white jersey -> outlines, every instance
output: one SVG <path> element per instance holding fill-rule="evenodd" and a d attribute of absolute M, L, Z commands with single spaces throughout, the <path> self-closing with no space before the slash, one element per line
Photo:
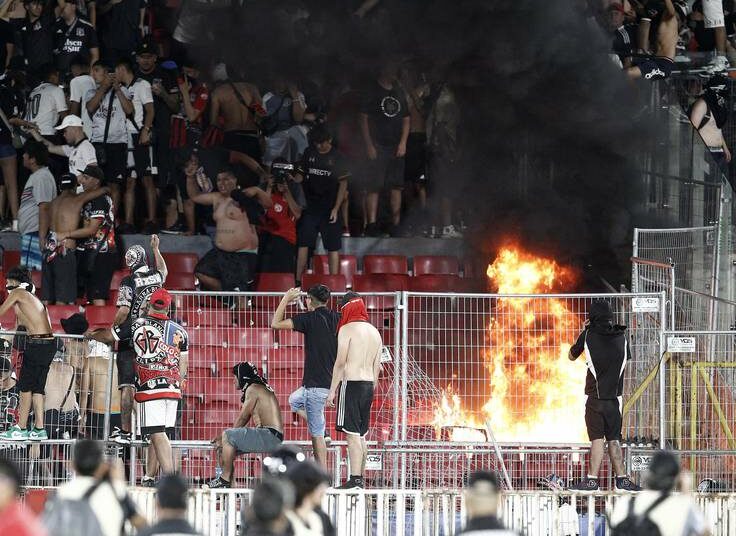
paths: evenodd
<path fill-rule="evenodd" d="M 90 89 L 94 90 L 96 85 L 93 78 L 87 74 L 83 74 L 72 79 L 70 83 L 70 94 L 69 98 L 70 102 L 80 103 L 80 116 L 83 122 L 83 126 L 86 137 L 92 138 L 92 121 L 86 108 L 87 96 Z"/>
<path fill-rule="evenodd" d="M 68 110 L 67 106 L 64 91 L 56 85 L 45 82 L 37 86 L 30 94 L 27 102 L 25 119 L 30 122 L 34 123 L 39 127 L 39 131 L 42 136 L 52 136 L 56 134 L 55 127 L 58 123 L 60 113 Z"/>
<path fill-rule="evenodd" d="M 75 146 L 65 145 L 63 146 L 63 150 L 69 161 L 69 172 L 77 176 L 81 174 L 88 165 L 97 165 L 96 154 L 94 147 L 88 139 L 85 138 Z"/>
<path fill-rule="evenodd" d="M 112 108 L 106 144 L 127 144 L 128 138 L 127 119 L 119 99 L 112 88 L 102 98 L 97 109 L 93 115 L 91 120 L 92 124 L 90 139 L 93 143 L 101 143 L 105 140 L 104 136 L 110 105 L 110 99 L 112 94 Z M 94 88 L 89 90 L 85 98 L 85 102 L 89 102 L 98 90 Z"/>
<path fill-rule="evenodd" d="M 144 105 L 153 103 L 153 97 L 150 83 L 142 78 L 135 78 L 130 86 L 125 88 L 126 96 L 132 101 L 134 108 L 134 121 L 128 120 L 128 129 L 131 134 L 138 134 L 144 123 Z"/>

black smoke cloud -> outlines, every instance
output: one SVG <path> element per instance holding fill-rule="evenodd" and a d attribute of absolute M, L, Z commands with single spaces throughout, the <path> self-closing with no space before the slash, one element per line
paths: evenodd
<path fill-rule="evenodd" d="M 458 0 L 454 1 L 382 0 L 362 20 L 351 14 L 361 2 L 326 1 L 276 2 L 261 0 L 223 11 L 202 27 L 202 36 L 194 50 L 203 58 L 221 58 L 246 78 L 266 88 L 274 76 L 286 73 L 301 83 L 326 88 L 324 99 L 330 100 L 340 87 L 366 85 L 385 59 L 401 57 L 423 67 L 434 81 L 447 81 L 455 93 L 461 112 L 459 138 L 461 151 L 458 165 L 429 180 L 453 185 L 458 206 L 471 226 L 466 239 L 468 249 L 489 260 L 500 243 L 512 237 L 532 248 L 576 265 L 592 265 L 614 283 L 626 280 L 632 211 L 641 197 L 635 156 L 638 148 L 649 139 L 657 126 L 634 120 L 641 108 L 637 98 L 643 87 L 628 83 L 609 58 L 610 40 L 589 18 L 583 2 L 571 0 Z"/>

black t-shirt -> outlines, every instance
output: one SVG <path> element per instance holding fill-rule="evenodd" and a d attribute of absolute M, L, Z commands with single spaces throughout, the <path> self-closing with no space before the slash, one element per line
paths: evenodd
<path fill-rule="evenodd" d="M 164 279 L 162 274 L 159 270 L 143 268 L 125 277 L 121 282 L 116 307 L 125 306 L 129 308 L 129 313 L 124 322 L 129 323 L 142 316 L 147 312 L 148 305 L 151 294 L 164 285 Z"/>
<path fill-rule="evenodd" d="M 163 69 L 158 65 L 149 73 L 144 73 L 137 69 L 136 74 L 137 77 L 147 81 L 153 86 L 154 82 L 159 82 L 167 93 L 178 95 L 179 91 L 174 71 Z M 170 120 L 172 112 L 161 97 L 154 94 L 154 127 L 158 133 L 163 133 L 160 139 L 166 139 L 169 137 L 164 133 L 168 133 L 170 129 Z"/>
<path fill-rule="evenodd" d="M 165 519 L 159 521 L 153 525 L 142 529 L 137 532 L 138 536 L 172 535 L 177 534 L 189 534 L 196 535 L 200 534 L 191 526 L 187 520 L 183 519 Z"/>
<path fill-rule="evenodd" d="M 114 219 L 112 199 L 109 195 L 104 195 L 92 200 L 85 204 L 81 212 L 83 222 L 86 227 L 92 219 L 97 219 L 101 220 L 100 225 L 97 232 L 94 236 L 84 239 L 78 249 L 88 250 L 92 251 L 96 250 L 100 253 L 115 252 L 115 240 Z"/>
<path fill-rule="evenodd" d="M 633 55 L 635 44 L 637 41 L 637 34 L 638 24 L 627 24 L 618 28 L 614 33 L 612 45 L 612 51 L 617 54 L 622 62 Z"/>
<path fill-rule="evenodd" d="M 600 399 L 615 399 L 623 394 L 623 375 L 625 367 L 631 357 L 626 328 L 622 326 L 607 326 L 591 326 L 582 332 L 570 350 L 572 356 L 576 358 L 584 352 L 588 369 L 586 379 L 585 394 L 590 397 Z"/>
<path fill-rule="evenodd" d="M 319 387 L 329 389 L 331 385 L 333 369 L 337 352 L 337 326 L 340 318 L 340 314 L 325 307 L 320 307 L 312 311 L 299 314 L 292 318 L 294 330 L 303 333 L 305 337 L 305 356 L 303 382 L 303 386 L 309 388 Z"/>
<path fill-rule="evenodd" d="M 19 35 L 19 43 L 22 50 L 22 54 L 28 62 L 29 70 L 33 70 L 50 63 L 54 61 L 53 51 L 54 49 L 54 17 L 49 13 L 44 13 L 36 21 L 32 22 L 29 17 L 24 20 L 18 31 Z"/>
<path fill-rule="evenodd" d="M 147 0 L 123 0 L 113 5 L 109 11 L 100 16 L 100 31 L 101 41 L 107 49 L 113 49 L 123 51 L 135 51 L 141 38 L 139 27 L 141 9 L 147 8 Z M 108 1 L 100 2 L 100 7 L 107 5 Z"/>
<path fill-rule="evenodd" d="M 305 150 L 301 164 L 303 179 L 302 186 L 307 203 L 307 207 L 310 211 L 329 212 L 334 207 L 339 187 L 339 179 L 350 175 L 345 162 L 334 147 L 326 154 L 319 153 L 315 148 L 310 146 Z"/>
<path fill-rule="evenodd" d="M 89 60 L 91 56 L 90 49 L 99 47 L 96 31 L 92 25 L 88 22 L 78 18 L 69 25 L 60 17 L 55 23 L 54 36 L 54 54 L 56 67 L 63 73 L 68 73 L 71 62 L 75 56 L 80 55 L 85 59 Z"/>
<path fill-rule="evenodd" d="M 398 145 L 401 138 L 403 119 L 409 116 L 409 112 L 406 97 L 403 91 L 395 85 L 390 89 L 386 89 L 376 82 L 373 87 L 364 93 L 361 105 L 361 113 L 368 114 L 370 134 L 374 144 L 385 147 L 394 147 Z"/>
<path fill-rule="evenodd" d="M 7 57 L 7 44 L 9 43 L 13 44 L 15 41 L 14 31 L 10 22 L 0 19 L 0 65 L 4 68 Z"/>
<path fill-rule="evenodd" d="M 8 119 L 15 117 L 22 117 L 24 113 L 24 100 L 21 93 L 13 88 L 8 86 L 9 80 L 0 80 L 0 106 Z M 3 121 L 0 121 L 0 145 L 8 145 L 12 143 L 12 135 Z"/>

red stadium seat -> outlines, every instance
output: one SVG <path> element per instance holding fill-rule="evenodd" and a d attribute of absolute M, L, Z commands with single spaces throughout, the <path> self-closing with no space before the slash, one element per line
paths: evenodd
<path fill-rule="evenodd" d="M 233 320 L 231 311 L 227 309 L 198 309 L 194 311 L 185 311 L 185 318 L 189 327 L 216 326 L 229 327 L 233 325 Z"/>
<path fill-rule="evenodd" d="M 363 258 L 363 274 L 408 274 L 408 266 L 407 257 L 400 255 L 365 255 Z"/>
<path fill-rule="evenodd" d="M 258 275 L 256 285 L 256 290 L 262 292 L 284 292 L 295 285 L 294 275 L 290 273 L 262 273 Z"/>
<path fill-rule="evenodd" d="M 352 278 L 358 271 L 358 266 L 357 257 L 353 255 L 340 255 L 340 260 L 339 273 L 345 276 L 348 287 L 352 284 Z M 312 270 L 314 274 L 329 274 L 329 267 L 327 255 L 314 255 L 312 262 Z"/>
<path fill-rule="evenodd" d="M 168 274 L 164 285 L 167 290 L 196 290 L 196 279 L 193 273 L 171 273 Z"/>
<path fill-rule="evenodd" d="M 249 361 L 259 368 L 268 360 L 268 348 L 235 348 L 221 349 L 213 350 L 213 354 L 217 367 L 218 374 L 222 377 L 227 378 L 230 382 L 232 379 L 232 367 L 237 364 L 242 362 Z"/>
<path fill-rule="evenodd" d="M 463 285 L 463 280 L 456 275 L 441 275 L 422 275 L 409 278 L 408 283 L 408 290 L 419 292 L 462 292 L 464 288 Z"/>
<path fill-rule="evenodd" d="M 304 359 L 304 353 L 302 348 L 292 347 L 285 348 L 271 349 L 268 353 L 268 372 L 269 378 L 277 371 L 288 369 L 300 369 L 303 367 Z"/>
<path fill-rule="evenodd" d="M 278 347 L 303 347 L 304 341 L 304 337 L 302 333 L 292 330 L 277 330 L 276 335 Z"/>
<path fill-rule="evenodd" d="M 455 275 L 459 274 L 459 262 L 457 258 L 453 256 L 415 256 L 413 259 L 413 273 L 415 276 L 428 275 Z"/>
<path fill-rule="evenodd" d="M 114 305 L 96 306 L 90 305 L 85 308 L 85 314 L 90 325 L 99 326 L 108 326 L 112 325 L 117 309 Z"/>
<path fill-rule="evenodd" d="M 359 274 L 354 277 L 353 289 L 358 292 L 390 292 L 407 290 L 409 277 L 405 274 L 401 275 L 388 273 L 384 274 L 376 273 L 370 274 Z"/>
<path fill-rule="evenodd" d="M 195 267 L 199 260 L 196 254 L 192 253 L 161 253 L 166 263 L 169 275 L 176 274 L 194 274 Z"/>
<path fill-rule="evenodd" d="M 347 284 L 346 277 L 341 274 L 336 275 L 318 274 L 304 274 L 302 277 L 302 289 L 306 290 L 316 284 L 323 284 L 330 288 L 331 292 L 345 292 L 347 289 Z"/>
<path fill-rule="evenodd" d="M 215 328 L 208 326 L 200 326 L 188 329 L 189 343 L 190 346 L 221 347 L 227 347 L 227 342 L 223 335 L 224 335 L 223 330 L 228 328 Z"/>
<path fill-rule="evenodd" d="M 231 403 L 238 400 L 240 395 L 233 383 L 232 377 L 225 377 L 218 376 L 214 377 L 207 377 L 191 378 L 185 390 L 185 396 L 196 399 L 203 402 L 222 402 Z"/>
<path fill-rule="evenodd" d="M 20 251 L 16 250 L 4 250 L 2 253 L 2 267 L 4 272 L 7 272 L 20 264 Z"/>
<path fill-rule="evenodd" d="M 112 290 L 114 289 L 116 290 L 120 288 L 121 283 L 122 279 L 130 274 L 129 270 L 116 270 L 113 274 L 109 288 Z"/>
<path fill-rule="evenodd" d="M 229 348 L 272 348 L 274 345 L 274 336 L 272 328 L 252 327 L 246 328 L 227 328 L 223 331 L 219 331 L 221 337 L 224 335 L 224 340 Z"/>
<path fill-rule="evenodd" d="M 48 305 L 47 308 L 49 314 L 49 318 L 52 324 L 60 326 L 60 320 L 67 318 L 72 315 L 80 312 L 80 307 L 76 305 Z"/>

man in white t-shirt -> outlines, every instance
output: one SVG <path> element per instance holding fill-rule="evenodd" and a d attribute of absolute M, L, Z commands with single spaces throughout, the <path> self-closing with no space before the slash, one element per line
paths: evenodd
<path fill-rule="evenodd" d="M 99 61 L 92 67 L 92 76 L 95 86 L 89 90 L 85 98 L 86 108 L 90 115 L 92 124 L 90 139 L 95 147 L 98 157 L 98 164 L 102 169 L 109 187 L 115 213 L 117 214 L 120 201 L 121 190 L 125 187 L 127 177 L 128 141 L 127 115 L 133 113 L 134 107 L 114 73 L 110 72 L 106 65 Z"/>
<path fill-rule="evenodd" d="M 128 131 L 132 138 L 134 162 L 134 168 L 126 184 L 124 224 L 122 232 L 134 232 L 135 179 L 140 177 L 145 191 L 147 220 L 143 230 L 144 234 L 153 234 L 157 232 L 156 223 L 156 214 L 157 194 L 153 176 L 158 174 L 151 145 L 151 136 L 154 117 L 154 103 L 150 82 L 135 76 L 132 63 L 129 59 L 124 58 L 117 61 L 115 73 L 117 80 L 124 86 L 128 97 L 133 102 L 134 114 L 128 121 Z"/>
<path fill-rule="evenodd" d="M 68 164 L 69 172 L 77 176 L 81 175 L 86 167 L 90 165 L 97 165 L 97 159 L 94 147 L 91 142 L 87 139 L 84 133 L 82 119 L 75 115 L 67 115 L 62 122 L 56 129 L 62 131 L 66 145 L 55 145 L 39 135 L 38 131 L 35 130 L 31 131 L 35 139 L 42 142 L 47 146 L 50 153 L 68 158 Z"/>
<path fill-rule="evenodd" d="M 68 109 L 63 89 L 59 87 L 59 71 L 54 67 L 49 67 L 44 72 L 43 81 L 32 90 L 28 97 L 26 107 L 26 120 L 37 125 L 39 133 L 46 138 L 53 138 L 56 133 L 55 128 L 60 118 L 66 115 Z"/>
<path fill-rule="evenodd" d="M 89 91 L 95 89 L 95 82 L 90 74 L 89 65 L 81 55 L 77 55 L 72 62 L 71 69 L 73 77 L 69 84 L 69 105 L 70 113 L 81 117 L 83 124 L 85 134 L 88 138 L 92 138 L 92 132 L 91 119 L 86 107 L 86 97 Z"/>
<path fill-rule="evenodd" d="M 31 270 L 40 270 L 42 265 L 41 252 L 43 248 L 41 244 L 45 239 L 49 226 L 49 204 L 57 195 L 56 184 L 53 176 L 47 167 L 48 157 L 48 151 L 44 144 L 30 139 L 25 146 L 23 154 L 23 164 L 31 173 L 22 192 L 18 214 L 18 230 L 21 235 L 21 266 Z"/>

